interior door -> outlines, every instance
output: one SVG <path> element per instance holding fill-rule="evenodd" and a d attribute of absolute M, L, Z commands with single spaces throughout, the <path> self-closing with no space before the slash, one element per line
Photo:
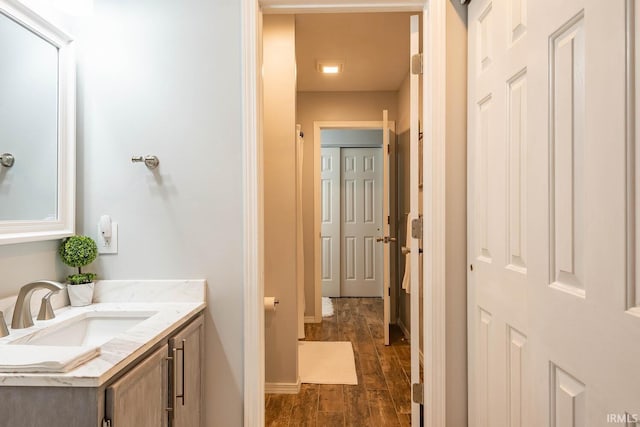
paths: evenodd
<path fill-rule="evenodd" d="M 321 171 L 321 263 L 322 295 L 328 297 L 340 297 L 341 263 L 340 245 L 341 239 L 340 183 L 340 147 L 322 147 L 320 167 Z"/>
<path fill-rule="evenodd" d="M 376 238 L 381 235 L 383 223 L 382 214 L 383 167 L 381 148 L 372 146 L 371 148 L 341 148 L 341 185 L 342 243 L 341 247 L 342 273 L 341 296 L 368 297 L 383 297 L 383 264 L 382 247 L 376 243 Z"/>
<path fill-rule="evenodd" d="M 303 185 L 304 140 L 300 124 L 296 125 L 296 279 L 297 283 L 298 339 L 305 339 L 304 324 L 305 301 L 304 288 L 304 253 L 303 218 L 303 205 L 302 201 L 303 197 L 302 191 Z"/>
<path fill-rule="evenodd" d="M 391 236 L 390 197 L 390 156 L 391 152 L 390 139 L 390 131 L 387 110 L 383 110 L 382 130 L 383 132 L 382 158 L 383 162 L 382 209 L 383 231 L 382 236 L 378 237 L 377 241 L 383 244 L 383 285 L 384 313 L 383 317 L 384 331 L 384 339 L 385 345 L 389 345 L 389 334 L 391 303 L 391 242 L 397 240 Z"/>
<path fill-rule="evenodd" d="M 469 5 L 468 212 L 469 426 L 600 426 L 614 424 L 636 426 L 640 417 L 640 362 L 640 319 L 638 307 L 635 247 L 638 216 L 635 203 L 638 186 L 635 131 L 636 19 L 633 1 L 567 0 L 507 1 L 475 0 Z"/>
<path fill-rule="evenodd" d="M 420 239 L 410 238 L 410 313 L 411 355 L 411 384 L 421 384 L 420 346 L 423 329 L 420 320 L 420 300 L 422 285 L 420 278 Z M 419 153 L 419 104 L 420 76 L 412 72 L 410 76 L 410 172 L 409 180 L 410 190 L 410 210 L 409 215 L 411 219 L 419 219 L 420 213 L 419 164 L 420 160 Z M 408 59 L 410 65 L 414 56 L 419 54 L 420 40 L 420 22 L 419 15 L 410 16 L 410 55 Z M 421 426 L 422 405 L 418 404 L 413 395 L 412 404 L 411 424 L 415 426 Z M 409 228 L 406 233 L 412 233 Z"/>

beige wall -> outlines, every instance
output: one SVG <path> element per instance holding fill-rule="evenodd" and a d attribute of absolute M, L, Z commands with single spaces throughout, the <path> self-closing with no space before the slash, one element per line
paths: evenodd
<path fill-rule="evenodd" d="M 295 62 L 295 23 L 293 15 L 265 15 L 263 31 L 264 121 L 264 170 L 265 296 L 277 297 L 281 301 L 275 313 L 269 312 L 265 314 L 265 379 L 267 383 L 296 383 L 298 374 L 297 363 L 297 330 L 296 247 L 296 166 L 295 145 L 296 91 Z"/>
<path fill-rule="evenodd" d="M 316 143 L 314 139 L 314 121 L 377 121 L 382 120 L 382 110 L 387 109 L 389 113 L 389 120 L 396 120 L 397 114 L 397 91 L 387 92 L 299 92 L 297 100 L 297 123 L 301 124 L 304 135 L 303 207 L 304 232 L 305 274 L 305 316 L 315 316 L 314 291 L 314 279 L 316 274 L 314 266 L 315 250 L 314 211 L 314 183 L 315 179 L 314 162 L 314 148 Z"/>
<path fill-rule="evenodd" d="M 447 374 L 447 426 L 456 427 L 467 426 L 467 387 L 466 284 L 466 143 L 466 117 L 467 105 L 466 92 L 467 48 L 466 7 L 453 0 L 447 3 L 447 36 L 446 128 L 446 258 L 446 329 L 447 342 L 446 346 Z"/>

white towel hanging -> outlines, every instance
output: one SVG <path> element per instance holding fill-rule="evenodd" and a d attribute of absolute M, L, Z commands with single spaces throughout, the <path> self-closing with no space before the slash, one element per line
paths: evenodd
<path fill-rule="evenodd" d="M 410 292 L 410 284 L 411 280 L 410 273 L 410 252 L 405 253 L 405 267 L 404 274 L 402 282 L 402 288 L 408 295 Z M 411 217 L 408 213 L 405 233 L 406 237 L 405 246 L 410 249 L 411 245 Z"/>

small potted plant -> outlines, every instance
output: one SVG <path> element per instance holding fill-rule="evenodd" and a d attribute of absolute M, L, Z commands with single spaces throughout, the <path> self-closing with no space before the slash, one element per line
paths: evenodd
<path fill-rule="evenodd" d="M 85 306 L 92 303 L 94 288 L 94 284 L 93 280 L 97 277 L 95 273 L 83 273 L 82 268 L 95 260 L 97 256 L 98 252 L 97 246 L 94 240 L 86 236 L 72 236 L 63 240 L 59 249 L 59 253 L 64 263 L 71 267 L 78 268 L 78 273 L 68 276 L 69 285 L 67 287 L 71 305 L 74 306 Z"/>

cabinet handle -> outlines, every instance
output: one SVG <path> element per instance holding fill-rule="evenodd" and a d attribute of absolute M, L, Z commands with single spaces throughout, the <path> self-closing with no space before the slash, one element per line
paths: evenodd
<path fill-rule="evenodd" d="M 180 351 L 182 352 L 181 375 L 181 394 L 176 394 L 176 398 L 181 398 L 182 407 L 185 403 L 185 354 L 186 356 L 185 349 L 185 344 L 186 340 L 183 338 L 181 346 L 182 347 L 174 349 L 175 352 Z M 176 391 L 177 393 L 177 388 Z"/>
<path fill-rule="evenodd" d="M 182 339 L 182 343 L 180 348 L 172 348 L 172 356 L 166 357 L 166 361 L 167 360 L 172 362 L 172 382 L 174 391 L 172 398 L 172 406 L 166 408 L 166 412 L 173 412 L 177 406 L 177 398 L 181 399 L 182 407 L 185 403 L 185 361 L 184 363 L 185 355 L 185 344 L 186 340 Z M 178 373 L 178 361 L 177 354 L 178 350 L 182 352 L 182 361 L 181 372 L 182 376 L 181 385 L 181 392 L 179 395 L 177 391 Z"/>

